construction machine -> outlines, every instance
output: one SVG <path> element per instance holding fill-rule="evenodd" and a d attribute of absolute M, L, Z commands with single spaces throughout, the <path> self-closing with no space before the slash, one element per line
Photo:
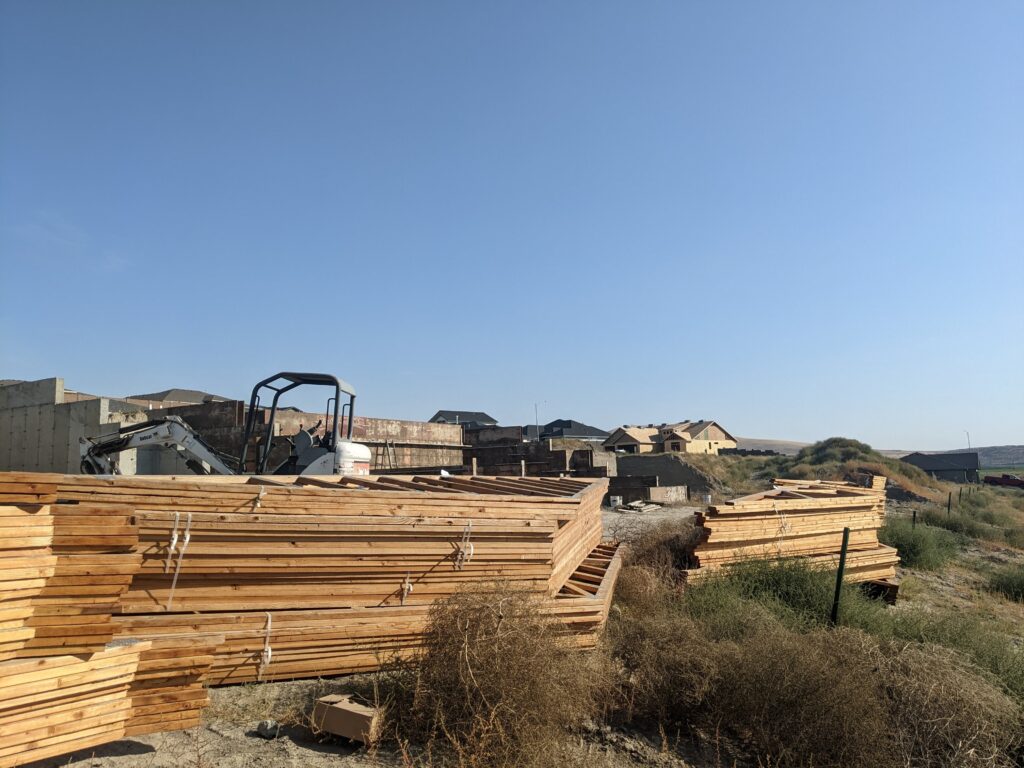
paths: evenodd
<path fill-rule="evenodd" d="M 284 474 L 317 475 L 340 474 L 369 475 L 370 449 L 352 441 L 355 390 L 332 374 L 282 372 L 258 382 L 252 391 L 237 460 L 226 456 L 208 445 L 191 427 L 178 417 L 169 416 L 122 428 L 117 434 L 105 438 L 80 438 L 81 470 L 83 474 L 120 474 L 117 458 L 122 451 L 140 447 L 159 446 L 176 450 L 185 458 L 187 466 L 197 474 L 247 474 L 250 443 L 255 438 L 254 474 Z M 328 399 L 324 420 L 287 438 L 291 448 L 289 457 L 276 466 L 269 465 L 280 396 L 302 385 L 327 386 L 334 388 L 333 396 Z M 261 428 L 259 416 L 262 412 L 261 397 L 268 392 L 274 393 Z M 327 423 L 323 436 L 317 434 L 325 419 Z M 342 435 L 342 420 L 346 423 L 344 439 Z M 347 401 L 342 405 L 342 394 L 347 395 Z"/>

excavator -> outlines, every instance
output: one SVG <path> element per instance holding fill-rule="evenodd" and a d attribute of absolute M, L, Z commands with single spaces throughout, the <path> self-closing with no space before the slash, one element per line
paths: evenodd
<path fill-rule="evenodd" d="M 350 385 L 330 374 L 282 372 L 258 382 L 252 390 L 238 457 L 229 457 L 210 446 L 181 417 L 169 416 L 123 427 L 116 435 L 97 438 L 80 438 L 81 472 L 85 474 L 120 474 L 118 457 L 121 452 L 135 448 L 155 446 L 173 449 L 183 456 L 189 469 L 197 474 L 245 475 L 250 446 L 255 436 L 254 474 L 311 475 L 368 475 L 371 453 L 368 447 L 352 441 L 355 392 Z M 325 417 L 328 424 L 322 436 L 316 434 L 324 420 L 287 438 L 291 448 L 289 456 L 275 467 L 270 464 L 275 422 L 281 396 L 303 385 L 334 387 L 334 395 L 328 399 Z M 274 393 L 269 407 L 261 405 L 262 397 Z M 261 428 L 259 416 L 265 409 L 267 416 Z M 346 424 L 345 437 L 340 436 L 342 421 Z M 347 395 L 347 402 L 342 404 L 342 394 Z"/>

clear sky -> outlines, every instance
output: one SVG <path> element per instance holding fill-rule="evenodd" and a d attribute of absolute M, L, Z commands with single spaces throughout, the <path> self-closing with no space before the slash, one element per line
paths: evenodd
<path fill-rule="evenodd" d="M 354 383 L 364 415 L 426 419 L 440 408 L 484 410 L 508 424 L 569 417 L 602 426 L 713 417 L 736 435 L 802 440 L 845 434 L 884 448 L 945 449 L 973 445 L 1024 443 L 1024 2 L 1004 2 L 298 2 L 2 1 L 0 14 L 0 378 L 64 377 L 69 387 L 114 396 L 181 386 L 243 398 L 257 379 L 286 368 L 332 372 Z"/>

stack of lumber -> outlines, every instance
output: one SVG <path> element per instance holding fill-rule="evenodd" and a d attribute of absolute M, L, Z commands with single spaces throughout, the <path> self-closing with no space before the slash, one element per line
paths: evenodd
<path fill-rule="evenodd" d="M 122 636 L 150 640 L 155 648 L 185 640 L 217 646 L 206 681 L 214 685 L 314 677 L 374 670 L 387 662 L 408 656 L 420 647 L 420 638 L 429 618 L 430 604 L 413 603 L 404 606 L 309 610 L 285 610 L 180 614 L 124 615 L 116 619 Z M 609 610 L 620 561 L 617 544 L 601 544 L 587 555 L 556 595 L 543 599 L 547 610 L 564 623 L 575 644 L 584 648 L 594 647 Z"/>
<path fill-rule="evenodd" d="M 224 641 L 224 636 L 209 634 L 201 637 L 187 636 L 140 643 L 141 649 L 137 668 L 128 691 L 131 707 L 130 716 L 126 724 L 125 735 L 130 736 L 163 731 L 188 729 L 199 725 L 202 709 L 208 705 L 207 678 L 216 650 Z M 129 645 L 138 641 L 122 638 L 113 643 Z"/>
<path fill-rule="evenodd" d="M 568 578 L 552 601 L 552 611 L 565 625 L 579 647 L 591 648 L 596 646 L 600 630 L 607 620 L 611 605 L 614 588 L 621 565 L 621 553 L 619 543 L 608 542 L 598 545 Z"/>
<path fill-rule="evenodd" d="M 608 481 L 559 478 L 382 476 L 378 477 L 105 477 L 0 473 L 0 498 L 18 499 L 18 489 L 41 490 L 67 520 L 92 510 L 131 511 L 136 542 L 130 554 L 139 560 L 117 603 L 114 634 L 156 640 L 225 636 L 216 648 L 210 674 L 213 683 L 345 673 L 375 668 L 383 657 L 413 649 L 430 604 L 469 584 L 497 581 L 553 599 L 601 543 L 600 503 Z M 93 541 L 127 536 L 124 519 L 98 514 L 93 517 Z M 99 566 L 92 581 L 114 582 L 110 569 Z M 590 609 L 592 636 L 603 620 L 601 611 Z"/>
<path fill-rule="evenodd" d="M 133 710 L 129 692 L 142 654 L 150 647 L 145 643 L 134 643 L 83 656 L 63 655 L 29 659 L 17 659 L 0 662 L 0 768 L 15 766 L 94 746 L 123 737 Z"/>
<path fill-rule="evenodd" d="M 129 507 L 113 505 L 6 504 L 0 507 L 0 598 L 0 658 L 19 658 L 101 651 L 115 634 L 112 619 L 142 560 L 134 551 L 139 541 Z"/>
<path fill-rule="evenodd" d="M 853 581 L 883 580 L 893 578 L 898 560 L 896 549 L 878 543 L 877 531 L 884 521 L 885 510 L 884 477 L 874 477 L 868 487 L 848 483 L 824 481 L 775 480 L 773 490 L 733 499 L 697 515 L 697 525 L 703 528 L 703 537 L 691 553 L 698 567 L 687 571 L 688 578 L 695 579 L 724 566 L 745 560 L 799 557 L 824 567 L 838 564 L 844 528 L 850 528 L 845 574 Z"/>
<path fill-rule="evenodd" d="M 37 759 L 131 735 L 196 726 L 207 699 L 205 685 L 324 676 L 370 670 L 418 649 L 432 604 L 472 582 L 533 591 L 579 647 L 592 647 L 606 618 L 619 563 L 615 545 L 603 545 L 600 503 L 608 481 L 553 478 L 432 477 L 115 477 L 0 473 L 0 694 L 9 693 L 10 707 L 0 704 L 0 761 Z"/>
<path fill-rule="evenodd" d="M 354 607 L 433 602 L 472 581 L 506 579 L 523 588 L 552 594 L 601 538 L 600 494 L 604 484 L 565 479 L 503 478 L 290 478 L 290 484 L 276 478 L 167 478 L 54 476 L 60 502 L 81 506 L 124 505 L 135 511 L 142 565 L 119 604 L 123 613 Z"/>

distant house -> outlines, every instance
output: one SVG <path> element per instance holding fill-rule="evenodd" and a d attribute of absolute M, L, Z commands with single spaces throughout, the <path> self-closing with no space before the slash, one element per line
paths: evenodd
<path fill-rule="evenodd" d="M 703 420 L 699 421 L 687 421 L 657 426 L 650 424 L 645 427 L 625 425 L 614 431 L 608 439 L 602 443 L 607 450 L 631 453 L 671 452 L 716 454 L 723 449 L 734 449 L 737 445 L 735 438 L 714 421 Z"/>
<path fill-rule="evenodd" d="M 653 425 L 644 427 L 624 425 L 613 431 L 609 437 L 602 442 L 602 446 L 607 450 L 628 453 L 650 453 L 655 451 L 660 443 L 659 436 L 659 429 Z"/>
<path fill-rule="evenodd" d="M 975 452 L 968 452 L 941 454 L 928 454 L 916 452 L 900 458 L 905 462 L 913 465 L 921 469 L 937 479 L 960 483 L 979 483 L 979 454 Z"/>
<path fill-rule="evenodd" d="M 609 437 L 609 433 L 598 428 L 570 419 L 557 419 L 539 427 L 539 439 L 545 440 L 556 438 L 571 439 L 601 442 Z M 523 426 L 523 440 L 534 441 L 538 439 L 538 427 L 534 425 Z"/>
<path fill-rule="evenodd" d="M 701 420 L 694 422 L 688 421 L 663 425 L 659 429 L 659 440 L 662 452 L 673 452 L 717 454 L 723 449 L 734 449 L 738 446 L 735 438 L 714 421 Z"/>
<path fill-rule="evenodd" d="M 462 411 L 454 410 L 440 410 L 428 421 L 432 423 L 453 424 L 459 424 L 464 426 L 469 429 L 472 429 L 497 425 L 497 420 L 483 412 Z"/>

